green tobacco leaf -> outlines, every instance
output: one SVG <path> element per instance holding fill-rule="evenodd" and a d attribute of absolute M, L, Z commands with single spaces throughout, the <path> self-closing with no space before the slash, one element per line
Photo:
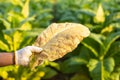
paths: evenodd
<path fill-rule="evenodd" d="M 115 60 L 115 64 L 118 65 L 120 64 L 120 51 L 119 53 L 113 56 Z M 119 65 L 119 67 L 120 67 L 120 66 Z"/>
<path fill-rule="evenodd" d="M 12 11 L 8 13 L 9 15 L 7 18 L 7 19 L 10 23 L 10 27 L 13 28 L 17 28 L 18 27 L 20 23 L 24 18 L 20 13 L 17 13 L 13 11 Z"/>
<path fill-rule="evenodd" d="M 64 73 L 71 73 L 75 72 L 79 70 L 81 65 L 86 64 L 87 64 L 87 61 L 79 57 L 74 57 L 70 58 L 64 61 L 61 65 L 61 71 Z"/>
<path fill-rule="evenodd" d="M 115 64 L 118 65 L 120 64 L 120 41 L 115 41 L 111 46 L 107 55 L 107 57 L 110 56 L 114 57 L 115 61 Z"/>
<path fill-rule="evenodd" d="M 98 55 L 99 49 L 98 51 L 99 47 L 98 45 L 99 45 L 94 39 L 87 37 L 89 38 L 84 39 L 81 43 L 91 51 L 94 55 L 94 56 L 98 57 Z"/>
<path fill-rule="evenodd" d="M 13 51 L 13 42 L 12 37 L 6 34 L 4 34 L 5 41 L 6 39 L 9 47 L 9 51 Z"/>
<path fill-rule="evenodd" d="M 120 21 L 120 12 L 118 11 L 119 12 L 115 12 L 106 17 L 106 19 L 104 23 L 104 26 L 107 26 L 111 24 L 112 23 L 119 23 Z"/>
<path fill-rule="evenodd" d="M 104 36 L 100 34 L 91 33 L 89 37 L 93 39 L 97 42 L 103 47 L 104 47 L 104 45 L 102 41 L 104 38 Z"/>
<path fill-rule="evenodd" d="M 111 74 L 110 80 L 119 80 L 120 78 L 120 74 L 115 72 Z"/>
<path fill-rule="evenodd" d="M 83 45 L 80 49 L 79 47 L 80 53 L 79 51 L 79 56 L 80 58 L 85 60 L 86 62 L 87 60 L 87 64 L 91 58 L 94 58 L 94 56 L 89 49 L 84 46 Z M 76 54 L 78 53 L 74 53 L 72 54 Z"/>
<path fill-rule="evenodd" d="M 91 59 L 88 64 L 87 66 L 88 66 L 90 73 L 91 76 L 93 80 L 108 80 L 112 71 L 113 71 L 115 65 L 114 60 L 113 58 L 108 58 L 103 61 L 100 61 L 95 59 Z"/>
<path fill-rule="evenodd" d="M 77 12 L 80 13 L 81 13 L 91 17 L 95 16 L 94 12 L 91 11 L 93 10 L 87 9 L 81 9 Z"/>
<path fill-rule="evenodd" d="M 9 51 L 9 45 L 7 40 L 5 39 L 4 34 L 2 28 L 0 31 L 0 49 L 1 53 L 3 51 Z"/>
<path fill-rule="evenodd" d="M 36 36 L 28 36 L 28 34 L 25 38 L 25 36 L 21 38 L 23 38 L 20 44 L 19 49 L 29 45 L 32 45 L 34 41 Z"/>
<path fill-rule="evenodd" d="M 22 36 L 22 31 L 18 29 L 12 29 L 8 30 L 4 30 L 4 36 L 7 41 L 9 45 L 8 46 L 10 47 L 10 51 L 12 51 L 18 49 L 23 38 L 22 39 L 23 34 Z"/>
<path fill-rule="evenodd" d="M 60 70 L 60 65 L 58 63 L 54 62 L 49 62 L 49 64 L 50 66 L 56 68 L 54 69 Z"/>
<path fill-rule="evenodd" d="M 34 20 L 35 16 L 31 16 L 33 17 L 29 17 L 23 20 L 22 20 L 18 26 L 19 27 L 20 27 L 26 23 L 27 22 Z"/>
<path fill-rule="evenodd" d="M 90 79 L 83 71 L 82 73 L 74 74 L 76 75 L 72 76 L 73 77 L 69 80 L 90 80 Z"/>
<path fill-rule="evenodd" d="M 56 75 L 58 73 L 56 71 L 48 67 L 43 68 L 41 71 L 44 71 L 45 73 L 44 79 L 49 79 Z"/>
<path fill-rule="evenodd" d="M 2 18 L 0 18 L 0 19 L 3 23 L 6 29 L 10 29 L 10 23 L 4 19 Z"/>
<path fill-rule="evenodd" d="M 120 38 L 120 32 L 116 32 L 111 34 L 106 38 L 105 42 L 104 40 L 105 50 L 103 50 L 102 49 L 101 54 L 103 53 L 103 55 L 106 55 L 111 46 L 112 43 L 119 38 Z"/>
<path fill-rule="evenodd" d="M 120 53 L 120 41 L 115 41 L 111 46 L 108 52 L 108 56 L 114 56 Z"/>
<path fill-rule="evenodd" d="M 8 30 L 3 30 L 3 34 L 10 35 L 8 36 L 12 37 L 14 33 L 17 29 L 14 29 L 12 28 Z"/>
<path fill-rule="evenodd" d="M 1 40 L 0 41 L 0 50 L 9 51 L 9 49 L 8 45 Z"/>

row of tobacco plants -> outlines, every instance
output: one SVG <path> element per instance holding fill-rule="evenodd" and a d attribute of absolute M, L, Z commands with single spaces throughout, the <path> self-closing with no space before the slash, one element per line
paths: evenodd
<path fill-rule="evenodd" d="M 118 0 L 1 0 L 0 3 L 0 52 L 12 52 L 16 50 L 20 49 L 28 45 L 32 45 L 38 34 L 39 35 L 50 23 L 57 22 L 74 22 L 82 24 L 86 26 L 90 29 L 91 33 L 89 37 L 83 40 L 75 50 L 64 56 L 64 57 L 53 62 L 45 61 L 44 64 L 38 67 L 37 66 L 35 70 L 31 70 L 30 68 L 21 66 L 10 66 L 0 67 L 0 73 L 1 79 L 12 80 L 119 80 L 120 78 L 120 23 L 120 1 Z"/>

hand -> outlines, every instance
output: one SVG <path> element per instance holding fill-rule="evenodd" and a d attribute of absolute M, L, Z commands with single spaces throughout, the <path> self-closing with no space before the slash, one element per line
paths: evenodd
<path fill-rule="evenodd" d="M 29 64 L 30 60 L 31 59 L 29 59 L 33 52 L 34 53 L 40 53 L 42 50 L 43 49 L 35 46 L 28 46 L 26 47 L 21 49 L 17 51 L 16 52 L 16 64 L 19 65 L 27 66 Z"/>

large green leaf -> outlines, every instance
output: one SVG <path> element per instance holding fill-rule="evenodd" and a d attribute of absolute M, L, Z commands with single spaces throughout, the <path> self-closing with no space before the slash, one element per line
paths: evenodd
<path fill-rule="evenodd" d="M 85 75 L 85 71 L 83 72 L 78 73 L 73 76 L 72 77 L 70 80 L 90 80 L 90 79 L 86 73 Z"/>
<path fill-rule="evenodd" d="M 23 38 L 22 37 L 22 31 L 17 29 L 12 29 L 8 30 L 4 30 L 4 35 L 5 41 L 6 39 L 9 45 L 7 46 L 10 47 L 9 51 L 13 51 L 19 48 L 19 46 Z"/>
<path fill-rule="evenodd" d="M 84 65 L 86 65 L 93 56 L 94 59 L 94 56 L 89 49 L 82 45 L 80 45 L 73 51 L 71 52 L 73 53 L 67 54 L 64 58 L 66 59 L 60 64 L 61 68 L 61 71 L 64 73 L 68 73 L 79 72 L 77 71 L 81 70 L 81 66 Z"/>
<path fill-rule="evenodd" d="M 26 23 L 30 21 L 33 21 L 35 17 L 36 16 L 31 16 L 33 17 L 29 17 L 23 20 L 19 23 L 18 27 L 21 27 Z M 27 26 L 26 25 L 26 27 L 27 27 Z"/>
<path fill-rule="evenodd" d="M 104 26 L 107 26 L 111 24 L 112 23 L 119 23 L 120 21 L 120 12 L 118 11 L 119 12 L 115 12 L 106 17 L 106 19 L 104 23 Z"/>
<path fill-rule="evenodd" d="M 101 54 L 106 55 L 111 46 L 112 43 L 119 38 L 120 38 L 120 32 L 114 32 L 116 33 L 112 33 L 107 37 L 106 38 L 104 42 L 105 50 L 103 50 L 102 49 Z"/>
<path fill-rule="evenodd" d="M 20 48 L 21 48 L 28 45 L 32 45 L 34 43 L 36 36 L 37 36 L 45 29 L 43 28 L 33 28 L 35 29 L 24 31 L 22 33 L 22 37 L 23 39 L 19 47 Z"/>
<path fill-rule="evenodd" d="M 6 29 L 10 29 L 10 25 L 11 26 L 9 22 L 6 20 L 2 18 L 0 18 L 0 21 L 2 21 Z"/>
<path fill-rule="evenodd" d="M 4 34 L 2 30 L 0 30 L 0 51 L 9 51 L 9 45 L 7 40 L 5 39 Z"/>
<path fill-rule="evenodd" d="M 9 49 L 8 45 L 1 40 L 0 41 L 0 52 L 1 50 L 5 51 L 9 51 Z"/>
<path fill-rule="evenodd" d="M 104 45 L 102 41 L 105 37 L 103 35 L 94 33 L 91 33 L 89 37 L 93 39 L 101 45 L 101 47 L 104 47 Z"/>
<path fill-rule="evenodd" d="M 71 58 L 70 58 L 66 60 L 62 63 L 61 64 L 61 71 L 64 73 L 69 73 L 78 72 L 81 67 L 80 66 L 84 64 L 87 64 L 87 61 L 79 57 L 73 57 Z"/>
<path fill-rule="evenodd" d="M 86 47 L 89 49 L 90 49 L 90 50 L 94 55 L 94 56 L 98 57 L 99 55 L 98 51 L 99 53 L 99 47 L 100 47 L 98 43 L 93 39 L 88 37 L 89 38 L 84 39 L 81 43 Z"/>
<path fill-rule="evenodd" d="M 119 80 L 120 78 L 120 74 L 115 72 L 111 74 L 110 80 Z"/>
<path fill-rule="evenodd" d="M 107 57 L 111 56 L 114 57 L 115 63 L 117 65 L 119 65 L 120 64 L 120 41 L 115 41 L 111 46 L 109 50 L 107 55 L 105 56 Z M 120 66 L 119 66 L 119 67 L 120 67 Z"/>
<path fill-rule="evenodd" d="M 112 44 L 108 52 L 107 56 L 115 56 L 119 54 L 120 54 L 120 41 L 116 41 L 113 43 Z"/>
<path fill-rule="evenodd" d="M 115 65 L 114 60 L 113 58 L 106 58 L 108 59 L 104 59 L 104 61 L 102 61 L 95 59 L 91 59 L 88 64 L 87 66 L 88 66 L 91 76 L 93 80 L 108 80 L 112 71 L 113 71 Z"/>
<path fill-rule="evenodd" d="M 49 79 L 58 74 L 57 73 L 54 69 L 53 69 L 49 67 L 43 67 L 45 68 L 40 68 L 37 70 L 42 71 L 46 72 L 45 73 L 44 79 Z"/>
<path fill-rule="evenodd" d="M 85 46 L 81 45 L 82 47 L 78 49 L 80 50 L 79 53 L 80 54 L 75 56 L 78 56 L 82 59 L 88 62 L 90 62 L 88 61 L 92 58 L 94 58 L 94 56 L 91 51 L 87 48 Z M 74 54 L 78 54 L 78 53 L 74 53 Z"/>

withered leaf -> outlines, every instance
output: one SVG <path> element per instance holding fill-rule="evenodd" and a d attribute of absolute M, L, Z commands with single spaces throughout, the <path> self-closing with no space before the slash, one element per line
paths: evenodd
<path fill-rule="evenodd" d="M 83 39 L 84 38 L 88 36 L 89 36 L 90 32 L 88 28 L 83 25 L 76 23 L 54 23 L 52 24 L 45 30 L 39 35 L 34 44 L 35 46 L 42 47 L 43 49 L 43 51 L 38 55 L 37 53 L 36 60 L 37 63 L 35 64 L 39 64 L 39 60 L 40 62 L 45 59 L 46 59 L 50 61 L 53 61 L 62 57 L 69 52 L 73 51 L 77 46 Z"/>

